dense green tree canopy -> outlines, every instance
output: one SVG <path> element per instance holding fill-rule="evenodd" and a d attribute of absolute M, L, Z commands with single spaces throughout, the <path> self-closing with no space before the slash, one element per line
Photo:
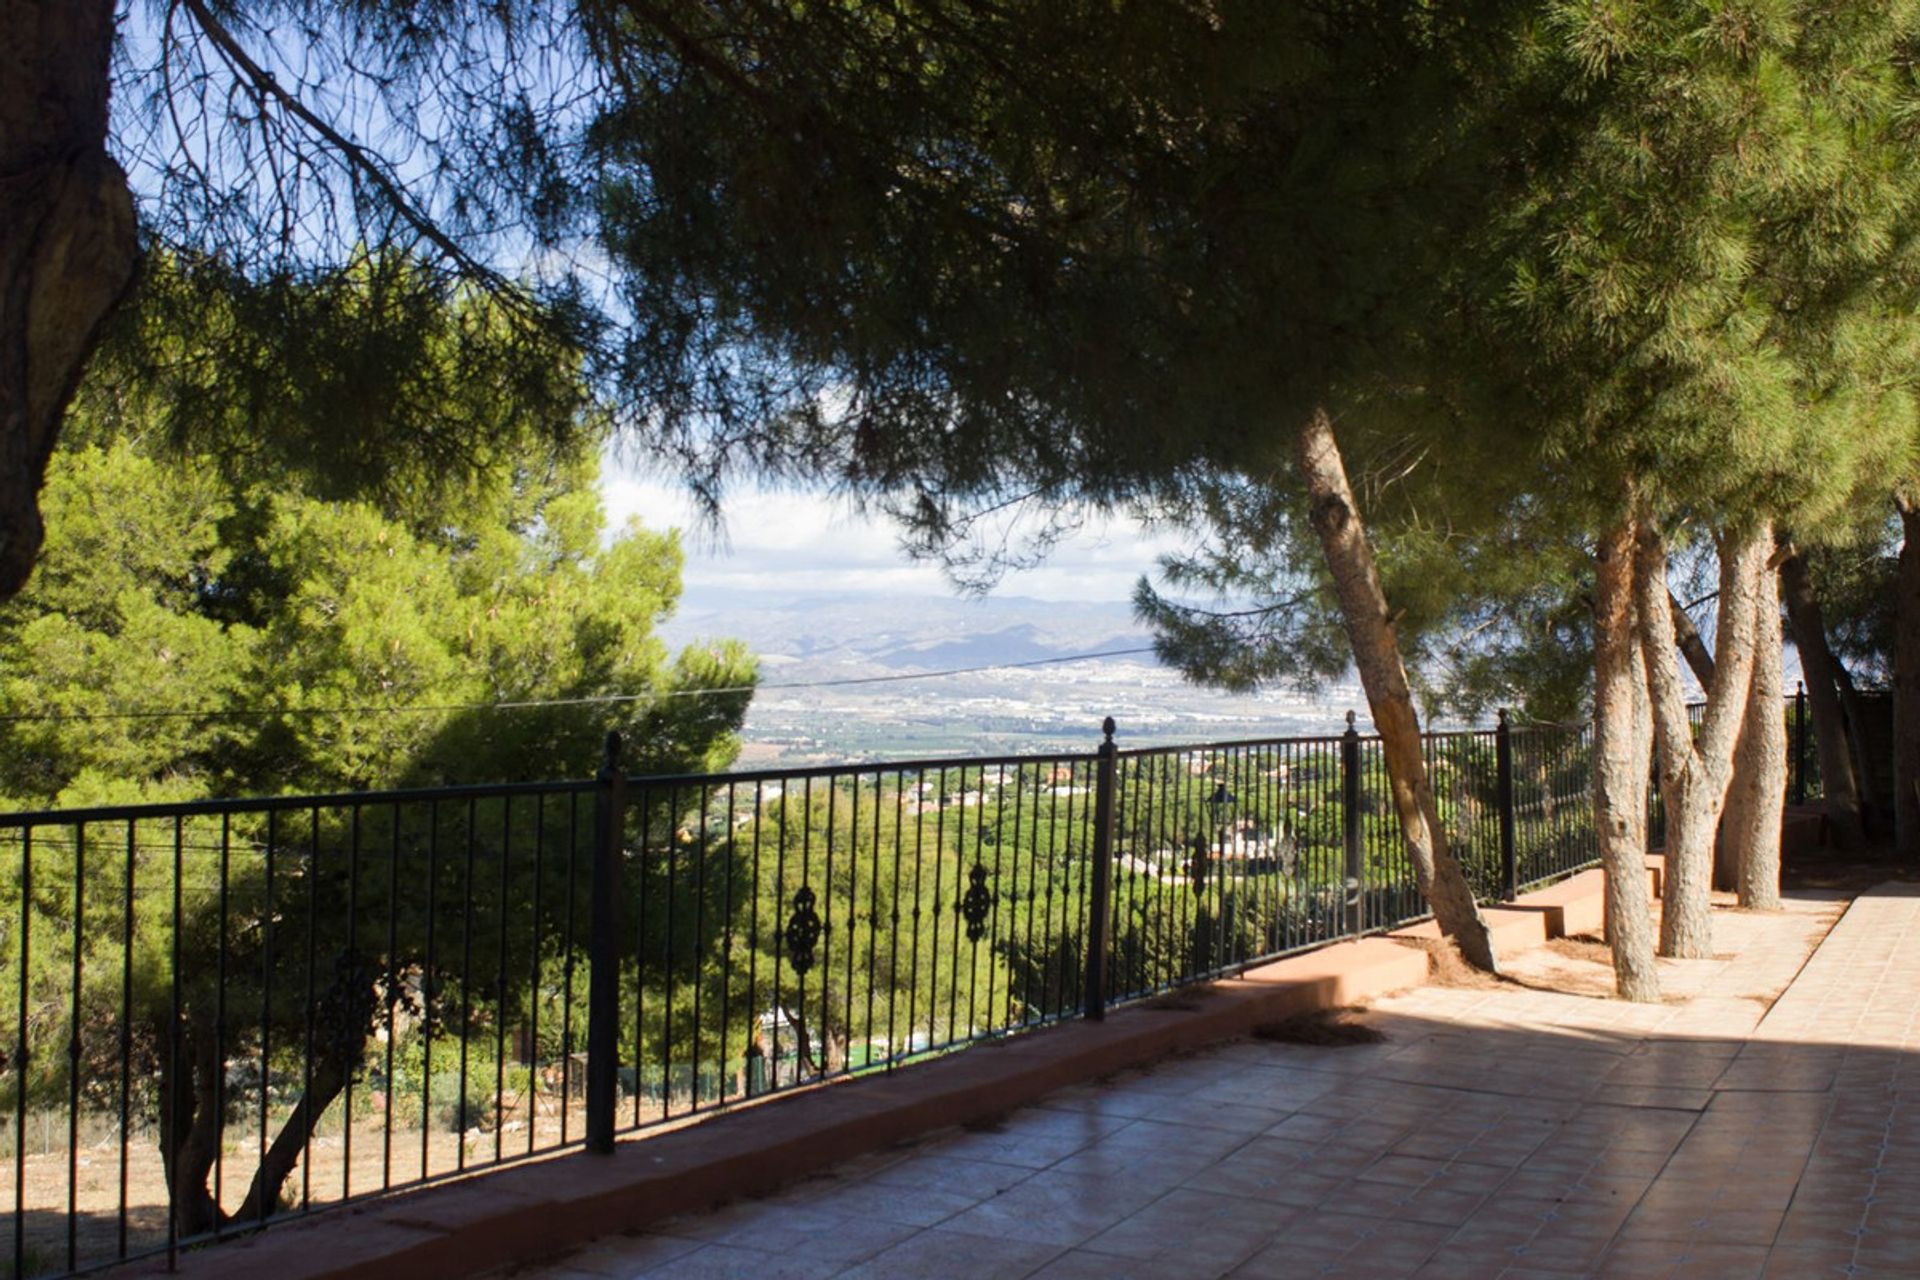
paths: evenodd
<path fill-rule="evenodd" d="M 158 431 L 138 412 L 113 417 L 95 395 L 56 461 L 46 495 L 49 526 L 59 534 L 31 587 L 0 616 L 1 790 L 15 806 L 394 785 L 586 776 L 608 728 L 626 731 L 637 769 L 712 770 L 730 761 L 754 674 L 751 659 L 735 644 L 697 645 L 673 657 L 652 632 L 678 600 L 680 553 L 675 534 L 605 529 L 591 447 L 555 451 L 529 430 L 505 463 L 392 500 L 329 502 L 313 496 L 298 471 L 269 470 L 230 480 L 219 455 L 162 450 Z M 581 701 L 492 712 L 491 703 Z"/>

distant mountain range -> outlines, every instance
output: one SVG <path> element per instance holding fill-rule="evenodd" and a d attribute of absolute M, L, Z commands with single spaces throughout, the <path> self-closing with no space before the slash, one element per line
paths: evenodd
<path fill-rule="evenodd" d="M 1345 683 L 1312 697 L 1282 690 L 1235 696 L 1191 685 L 1147 654 L 1073 661 L 1077 655 L 1147 649 L 1153 640 L 1124 603 L 1052 602 L 1023 597 L 954 598 L 759 592 L 718 597 L 693 591 L 661 634 L 670 645 L 706 638 L 739 638 L 760 656 L 763 684 L 748 716 L 743 766 L 1016 751 L 1091 750 L 1103 716 L 1115 716 L 1127 745 L 1337 732 L 1347 707 L 1365 706 L 1356 689 Z M 899 680 L 924 671 L 926 680 Z"/>
<path fill-rule="evenodd" d="M 1078 654 L 1150 646 L 1152 639 L 1125 603 L 1050 602 L 1023 597 L 990 596 L 980 599 L 791 593 L 745 593 L 722 598 L 690 592 L 677 615 L 661 631 L 671 644 L 706 637 L 738 638 L 759 654 L 824 665 L 870 664 L 893 670 L 937 670 L 1060 658 Z M 1136 659 L 1152 666 L 1151 654 Z"/>

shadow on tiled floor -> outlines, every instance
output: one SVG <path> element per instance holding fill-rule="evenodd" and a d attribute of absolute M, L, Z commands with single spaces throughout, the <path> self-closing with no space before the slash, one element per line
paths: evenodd
<path fill-rule="evenodd" d="M 861 1160 L 768 1198 L 662 1224 L 648 1234 L 608 1241 L 524 1277 L 551 1280 L 657 1277 L 1124 1278 L 1459 1277 L 1463 1278 L 1920 1276 L 1920 1109 L 1906 1104 L 1920 1082 L 1920 887 L 1888 885 L 1862 896 L 1835 926 L 1844 902 L 1802 895 L 1778 915 L 1716 912 L 1716 960 L 1661 963 L 1669 1002 L 1641 1007 L 1550 988 L 1592 989 L 1584 960 L 1544 948 L 1510 962 L 1525 985 L 1422 989 L 1382 1001 L 1364 1016 L 1387 1036 L 1381 1043 L 1322 1048 L 1248 1040 L 1056 1094 L 988 1129 L 941 1132 L 916 1145 Z"/>

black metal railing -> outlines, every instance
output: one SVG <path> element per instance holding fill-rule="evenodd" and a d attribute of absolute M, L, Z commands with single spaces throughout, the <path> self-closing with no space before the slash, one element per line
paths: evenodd
<path fill-rule="evenodd" d="M 14 1022 L 0 1073 L 0 1154 L 12 1181 L 11 1273 L 61 1275 L 249 1230 L 279 1219 L 581 1144 L 607 1150 L 618 1135 L 837 1076 L 858 1075 L 1173 989 L 1324 942 L 1409 923 L 1425 914 L 1401 840 L 1380 744 L 1350 721 L 1343 735 L 1120 750 L 1110 721 L 1096 751 L 668 777 L 627 777 L 614 742 L 598 779 L 550 784 L 300 797 L 0 815 L 0 1003 Z M 1593 863 L 1589 727 L 1511 726 L 1427 735 L 1426 752 L 1442 823 L 1482 897 L 1503 898 Z"/>

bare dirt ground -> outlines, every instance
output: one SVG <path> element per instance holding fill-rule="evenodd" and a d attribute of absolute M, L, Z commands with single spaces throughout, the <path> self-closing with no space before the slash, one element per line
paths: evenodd
<path fill-rule="evenodd" d="M 21 1210 L 28 1260 L 26 1276 L 67 1270 L 69 1262 L 69 1207 L 72 1211 L 72 1263 L 81 1267 L 166 1246 L 166 1184 L 158 1147 L 151 1133 L 135 1133 L 126 1148 L 124 1175 L 119 1140 L 112 1134 L 75 1150 L 70 1180 L 63 1118 L 55 1122 L 55 1150 L 35 1150 L 42 1128 L 29 1118 L 23 1204 L 16 1199 L 14 1159 L 0 1160 L 0 1204 Z M 283 1205 L 320 1207 L 431 1177 L 438 1178 L 528 1154 L 554 1150 L 562 1144 L 560 1101 L 542 1099 L 530 1134 L 527 1118 L 508 1109 L 502 1125 L 458 1133 L 436 1129 L 424 1135 L 418 1127 L 397 1124 L 389 1131 L 383 1114 L 355 1114 L 350 1147 L 339 1120 L 322 1121 L 328 1132 L 313 1139 L 308 1160 L 294 1170 L 283 1190 Z M 261 1151 L 258 1128 L 227 1143 L 218 1171 L 219 1201 L 228 1215 L 240 1210 Z M 565 1139 L 576 1142 L 584 1131 L 584 1106 L 577 1098 L 567 1110 Z M 0 1276 L 11 1273 L 12 1233 L 0 1242 Z"/>

